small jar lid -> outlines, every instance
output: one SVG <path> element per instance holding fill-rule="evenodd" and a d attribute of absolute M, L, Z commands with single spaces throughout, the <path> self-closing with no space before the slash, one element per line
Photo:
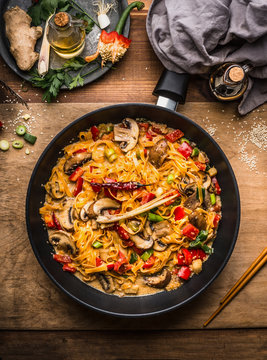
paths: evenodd
<path fill-rule="evenodd" d="M 69 22 L 69 15 L 65 12 L 60 12 L 55 15 L 54 20 L 55 25 L 60 26 L 58 27 L 63 27 L 67 25 Z"/>
<path fill-rule="evenodd" d="M 233 82 L 241 82 L 243 79 L 245 74 L 243 68 L 239 66 L 234 66 L 232 67 L 231 67 L 228 73 L 228 75 L 229 79 Z"/>

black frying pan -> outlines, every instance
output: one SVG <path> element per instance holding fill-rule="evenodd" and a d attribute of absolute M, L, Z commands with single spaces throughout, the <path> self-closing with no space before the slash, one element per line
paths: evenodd
<path fill-rule="evenodd" d="M 159 314 L 180 307 L 193 299 L 209 286 L 222 270 L 226 264 L 233 250 L 238 233 L 240 218 L 240 202 L 238 188 L 232 168 L 225 155 L 213 138 L 198 125 L 186 117 L 174 111 L 159 106 L 139 103 L 129 103 L 110 106 L 94 111 L 85 115 L 73 122 L 61 131 L 49 144 L 40 157 L 33 171 L 28 188 L 26 203 L 26 217 L 28 233 L 33 250 L 40 264 L 54 283 L 73 299 L 88 307 L 108 314 L 126 317 L 138 317 Z M 216 167 L 218 171 L 218 180 L 222 189 L 221 197 L 223 218 L 220 223 L 217 237 L 214 243 L 214 253 L 203 265 L 203 270 L 199 275 L 195 276 L 178 289 L 169 292 L 165 291 L 151 295 L 120 298 L 116 296 L 104 293 L 87 285 L 71 274 L 63 271 L 61 265 L 54 261 L 51 255 L 52 247 L 48 242 L 48 237 L 39 214 L 40 203 L 44 203 L 45 193 L 43 186 L 48 180 L 52 169 L 56 163 L 61 151 L 80 131 L 88 129 L 93 125 L 108 122 L 119 123 L 126 117 L 138 118 L 143 117 L 159 123 L 165 123 L 169 127 L 181 129 L 189 139 L 197 143 L 199 147 L 207 153 L 211 161 Z M 164 72 L 154 92 L 159 96 L 159 104 L 175 108 L 178 101 L 184 102 L 188 77 L 169 72 Z"/>

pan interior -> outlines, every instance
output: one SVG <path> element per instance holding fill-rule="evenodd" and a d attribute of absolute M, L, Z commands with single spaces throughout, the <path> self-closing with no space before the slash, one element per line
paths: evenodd
<path fill-rule="evenodd" d="M 226 264 L 233 250 L 238 233 L 240 217 L 240 205 L 238 188 L 232 168 L 223 152 L 214 140 L 199 126 L 184 116 L 157 106 L 145 104 L 120 104 L 100 109 L 85 115 L 72 123 L 60 132 L 51 142 L 44 151 L 36 165 L 29 184 L 26 203 L 26 216 L 28 233 L 35 255 L 43 268 L 52 280 L 66 293 L 80 303 L 88 307 L 113 315 L 129 317 L 147 316 L 162 313 L 181 306 L 194 298 L 204 290 L 219 274 Z M 222 219 L 220 223 L 217 236 L 214 242 L 214 253 L 203 265 L 203 271 L 179 288 L 169 292 L 164 291 L 152 295 L 128 297 L 119 297 L 101 292 L 87 285 L 71 274 L 62 271 L 60 265 L 54 261 L 51 255 L 52 247 L 48 242 L 47 232 L 43 225 L 39 212 L 40 203 L 44 202 L 45 192 L 42 185 L 47 182 L 52 169 L 60 155 L 62 148 L 72 141 L 76 141 L 80 131 L 88 129 L 93 125 L 108 122 L 119 123 L 126 117 L 139 118 L 145 118 L 155 122 L 164 123 L 173 128 L 178 128 L 184 132 L 189 139 L 197 143 L 199 147 L 205 151 L 218 171 L 218 180 L 222 189 L 221 197 L 222 203 Z"/>

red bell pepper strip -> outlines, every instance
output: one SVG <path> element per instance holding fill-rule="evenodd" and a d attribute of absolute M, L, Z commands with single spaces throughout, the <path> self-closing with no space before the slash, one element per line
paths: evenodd
<path fill-rule="evenodd" d="M 184 227 L 182 231 L 183 235 L 188 237 L 189 238 L 193 240 L 195 240 L 199 232 L 199 231 L 196 227 L 189 223 L 190 224 L 188 224 Z"/>
<path fill-rule="evenodd" d="M 207 254 L 201 249 L 191 249 L 190 251 L 192 255 L 193 260 L 198 259 L 204 260 L 202 259 L 206 258 Z"/>
<path fill-rule="evenodd" d="M 107 269 L 110 271 L 114 269 L 114 263 L 109 263 L 111 264 L 107 264 Z"/>
<path fill-rule="evenodd" d="M 62 230 L 62 228 L 60 224 L 58 219 L 56 217 L 54 213 L 52 215 L 53 221 L 57 230 Z"/>
<path fill-rule="evenodd" d="M 115 229 L 120 237 L 122 239 L 126 241 L 130 239 L 129 233 L 121 226 L 117 225 L 115 225 Z"/>
<path fill-rule="evenodd" d="M 216 228 L 218 225 L 221 218 L 220 215 L 216 214 L 213 220 L 213 226 Z"/>
<path fill-rule="evenodd" d="M 217 195 L 220 195 L 221 193 L 221 189 L 218 182 L 216 177 L 213 177 L 211 181 L 212 181 L 212 183 L 215 187 L 215 191 Z"/>
<path fill-rule="evenodd" d="M 72 262 L 72 261 L 70 257 L 71 256 L 58 254 L 53 254 L 53 259 L 58 262 L 60 263 L 64 263 L 62 264 L 67 263 L 65 264 L 70 263 Z"/>
<path fill-rule="evenodd" d="M 193 260 L 192 254 L 188 249 L 184 248 L 183 247 L 182 252 L 184 256 L 185 265 L 190 265 L 192 262 L 192 258 Z"/>
<path fill-rule="evenodd" d="M 55 228 L 56 226 L 54 222 L 53 217 L 52 215 L 48 214 L 49 215 L 45 215 L 44 218 L 45 223 L 47 227 L 51 228 Z"/>
<path fill-rule="evenodd" d="M 165 139 L 171 142 L 172 143 L 176 141 L 182 137 L 184 136 L 184 134 L 181 130 L 177 129 L 172 132 L 165 135 Z"/>
<path fill-rule="evenodd" d="M 179 206 L 175 208 L 174 213 L 175 217 L 175 221 L 180 220 L 183 218 L 184 218 L 185 214 L 184 208 L 180 206 Z"/>
<path fill-rule="evenodd" d="M 206 169 L 206 164 L 202 163 L 198 161 L 196 161 L 194 162 L 197 167 L 202 171 L 205 171 Z"/>
<path fill-rule="evenodd" d="M 188 280 L 191 274 L 191 271 L 189 267 L 187 266 L 182 266 L 178 273 L 178 276 L 184 280 Z"/>
<path fill-rule="evenodd" d="M 152 134 L 148 131 L 150 130 L 148 130 L 145 135 L 146 135 L 146 138 L 150 141 L 154 140 L 153 139 L 153 136 L 156 136 Z"/>
<path fill-rule="evenodd" d="M 99 257 L 96 257 L 96 267 L 97 267 L 103 264 L 103 260 Z"/>
<path fill-rule="evenodd" d="M 82 191 L 83 185 L 83 178 L 81 177 L 79 177 L 76 182 L 76 187 L 75 187 L 73 195 L 76 196 Z"/>
<path fill-rule="evenodd" d="M 152 256 L 150 256 L 148 260 L 144 263 L 143 268 L 144 269 L 148 269 L 152 267 L 154 265 L 156 258 L 153 254 Z"/>
<path fill-rule="evenodd" d="M 138 125 L 139 127 L 145 129 L 143 130 L 147 131 L 149 127 L 149 123 L 138 123 Z"/>
<path fill-rule="evenodd" d="M 84 171 L 81 167 L 77 167 L 75 171 L 69 176 L 69 180 L 75 182 L 76 182 L 79 177 L 83 175 Z"/>
<path fill-rule="evenodd" d="M 118 272 L 121 266 L 122 265 L 127 263 L 128 262 L 127 259 L 124 254 L 120 251 L 119 252 L 119 259 L 118 261 L 114 263 L 114 271 Z"/>
<path fill-rule="evenodd" d="M 179 146 L 178 151 L 187 159 L 189 158 L 193 150 L 191 146 L 186 142 L 185 141 Z"/>
<path fill-rule="evenodd" d="M 143 195 L 141 201 L 141 205 L 145 204 L 149 202 L 155 198 L 155 194 L 151 193 L 147 193 Z"/>
<path fill-rule="evenodd" d="M 83 148 L 78 150 L 74 152 L 73 151 L 73 155 L 79 153 L 87 152 L 87 149 L 85 148 Z"/>
<path fill-rule="evenodd" d="M 72 273 L 75 273 L 76 272 L 76 268 L 72 267 L 67 264 L 64 264 L 62 268 L 64 272 L 65 271 L 70 272 Z"/>
<path fill-rule="evenodd" d="M 167 196 L 167 197 L 177 194 L 176 198 L 172 199 L 164 203 L 165 206 L 168 206 L 174 203 L 175 202 L 177 197 L 180 197 L 181 195 L 178 190 L 174 190 L 172 193 Z"/>
<path fill-rule="evenodd" d="M 185 265 L 185 259 L 183 254 L 179 253 L 177 255 L 177 260 L 178 260 L 177 264 L 180 266 Z"/>
<path fill-rule="evenodd" d="M 100 131 L 99 130 L 96 126 L 92 126 L 91 129 L 92 137 L 94 141 L 98 141 L 97 140 L 99 136 Z"/>

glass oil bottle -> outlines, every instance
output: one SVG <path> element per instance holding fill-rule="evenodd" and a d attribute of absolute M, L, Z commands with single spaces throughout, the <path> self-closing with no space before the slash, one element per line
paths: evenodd
<path fill-rule="evenodd" d="M 85 29 L 87 25 L 87 21 L 72 18 L 71 15 L 65 12 L 59 12 L 51 17 L 49 21 L 47 37 L 48 41 L 55 52 L 62 58 L 69 59 L 79 55 L 83 51 L 85 44 L 85 36 L 86 34 Z"/>
<path fill-rule="evenodd" d="M 247 72 L 253 68 L 247 64 L 241 66 L 241 65 L 233 63 L 225 63 L 216 69 L 211 75 L 209 79 L 209 85 L 212 92 L 217 99 L 224 101 L 231 101 L 236 100 L 241 97 L 244 93 L 247 87 L 248 83 Z"/>

